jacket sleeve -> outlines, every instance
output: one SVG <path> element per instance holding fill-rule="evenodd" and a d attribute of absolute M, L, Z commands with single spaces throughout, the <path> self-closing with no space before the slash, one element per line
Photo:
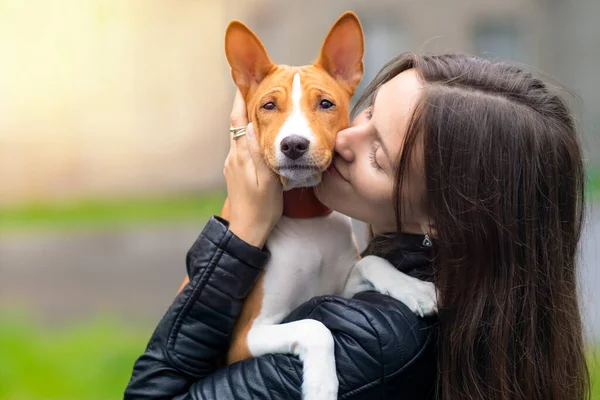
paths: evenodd
<path fill-rule="evenodd" d="M 266 263 L 269 253 L 246 243 L 229 231 L 227 222 L 217 217 L 212 217 L 187 254 L 186 263 L 190 282 L 177 296 L 169 309 L 155 330 L 144 353 L 136 361 L 130 381 L 125 391 L 125 399 L 159 399 L 171 398 L 187 391 L 192 383 L 205 377 L 216 369 L 220 358 L 226 354 L 234 324 L 241 310 L 242 304 Z"/>
<path fill-rule="evenodd" d="M 334 296 L 325 296 L 314 299 L 297 308 L 284 322 L 305 318 L 311 318 L 323 322 L 333 333 L 339 384 L 338 399 L 371 399 L 398 398 L 400 393 L 402 399 L 424 399 L 432 397 L 435 368 L 435 332 L 432 328 L 432 319 L 423 319 L 416 316 L 403 304 L 387 296 L 372 292 L 357 294 L 352 300 Z M 202 399 L 301 399 L 302 363 L 298 358 L 290 355 L 277 354 L 263 356 L 247 360 L 219 369 L 207 377 L 194 383 L 187 392 L 176 398 L 181 400 Z"/>

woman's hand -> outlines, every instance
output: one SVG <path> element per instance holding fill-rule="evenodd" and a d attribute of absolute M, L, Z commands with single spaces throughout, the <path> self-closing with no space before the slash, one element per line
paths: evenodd
<path fill-rule="evenodd" d="M 240 238 L 248 243 L 258 247 L 262 247 L 274 226 L 281 217 L 283 209 L 283 193 L 280 181 L 275 173 L 264 162 L 259 145 L 256 138 L 252 124 L 248 124 L 246 105 L 239 89 L 236 94 L 230 118 L 231 127 L 239 127 L 248 125 L 247 134 L 235 139 L 231 136 L 230 150 L 225 162 L 224 171 L 227 187 L 230 214 L 229 223 L 229 229 Z"/>

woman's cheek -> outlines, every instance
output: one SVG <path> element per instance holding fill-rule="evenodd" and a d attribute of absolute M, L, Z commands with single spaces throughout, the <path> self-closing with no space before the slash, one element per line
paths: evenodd
<path fill-rule="evenodd" d="M 375 202 L 382 206 L 388 207 L 392 205 L 393 199 L 393 195 L 394 183 L 387 175 L 383 175 L 383 172 L 377 171 L 382 174 L 371 180 L 372 183 L 369 192 Z"/>

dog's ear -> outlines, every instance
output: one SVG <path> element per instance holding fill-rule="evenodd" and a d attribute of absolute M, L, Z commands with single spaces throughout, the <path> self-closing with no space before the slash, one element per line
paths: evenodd
<path fill-rule="evenodd" d="M 231 21 L 227 27 L 225 38 L 225 53 L 231 69 L 232 77 L 245 99 L 251 88 L 259 84 L 265 77 L 275 66 L 270 59 L 264 46 L 256 34 L 240 21 Z"/>
<path fill-rule="evenodd" d="M 356 89 L 363 75 L 364 67 L 363 61 L 364 51 L 364 37 L 362 28 L 358 18 L 353 12 L 346 12 L 334 23 L 326 37 L 315 65 L 322 67 L 333 77 L 347 84 L 351 96 Z"/>

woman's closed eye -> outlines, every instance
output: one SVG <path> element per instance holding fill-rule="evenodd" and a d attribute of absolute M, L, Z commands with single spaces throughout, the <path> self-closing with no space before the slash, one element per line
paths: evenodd
<path fill-rule="evenodd" d="M 371 149 L 369 157 L 370 159 L 371 166 L 376 169 L 380 170 L 382 169 L 380 165 L 377 161 L 376 156 L 377 150 L 379 149 L 380 145 L 378 142 L 374 142 Z"/>

